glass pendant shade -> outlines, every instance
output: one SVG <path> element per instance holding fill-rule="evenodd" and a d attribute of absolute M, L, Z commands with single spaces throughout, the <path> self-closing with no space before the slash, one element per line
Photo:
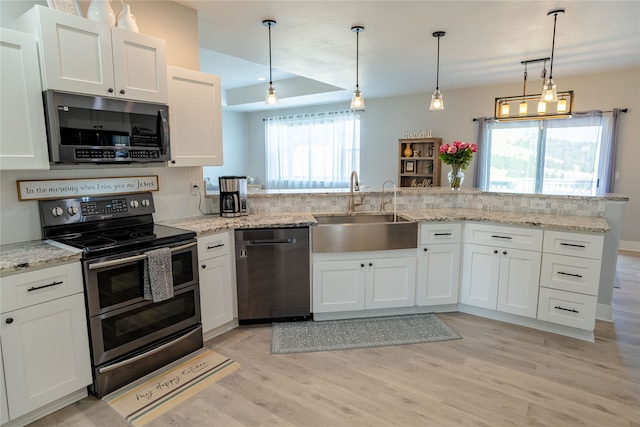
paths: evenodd
<path fill-rule="evenodd" d="M 506 103 L 503 103 L 501 106 L 501 115 L 504 116 L 509 116 L 510 112 L 510 104 Z"/>
<path fill-rule="evenodd" d="M 364 99 L 362 96 L 361 92 L 357 86 L 356 89 L 353 94 L 350 108 L 353 109 L 363 109 L 365 108 L 365 104 Z"/>
<path fill-rule="evenodd" d="M 567 110 L 567 100 L 563 98 L 559 100 L 558 99 L 557 109 L 557 113 L 565 113 Z"/>
<path fill-rule="evenodd" d="M 267 90 L 267 94 L 265 100 L 265 104 L 268 105 L 278 105 L 279 101 L 275 93 L 275 89 L 274 89 L 272 84 L 271 83 L 269 87 Z"/>
<path fill-rule="evenodd" d="M 528 106 L 527 102 L 524 102 L 524 101 L 519 104 L 519 115 L 523 116 L 528 114 Z"/>
<path fill-rule="evenodd" d="M 546 109 L 547 103 L 543 101 L 539 101 L 541 102 L 538 102 L 537 111 L 538 114 L 544 114 L 546 113 Z"/>
<path fill-rule="evenodd" d="M 549 79 L 547 83 L 544 85 L 543 90 L 541 97 L 541 102 L 557 102 L 557 94 L 556 85 L 553 81 L 552 79 Z"/>
<path fill-rule="evenodd" d="M 443 96 L 442 95 L 439 90 L 440 89 L 435 89 L 437 90 L 433 93 L 430 106 L 430 110 L 444 110 Z"/>

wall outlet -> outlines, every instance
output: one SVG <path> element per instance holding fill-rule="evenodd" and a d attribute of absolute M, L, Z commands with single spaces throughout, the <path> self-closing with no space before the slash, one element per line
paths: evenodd
<path fill-rule="evenodd" d="M 546 202 L 542 200 L 531 200 L 529 204 L 530 208 L 533 209 L 538 209 L 542 210 L 546 209 Z"/>
<path fill-rule="evenodd" d="M 196 182 L 191 182 L 190 185 L 191 191 L 191 195 L 193 196 L 197 196 L 199 193 L 199 184 Z"/>

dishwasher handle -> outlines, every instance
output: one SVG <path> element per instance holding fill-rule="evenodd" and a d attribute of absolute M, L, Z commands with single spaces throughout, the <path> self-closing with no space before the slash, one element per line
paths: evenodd
<path fill-rule="evenodd" d="M 247 246 L 260 245 L 286 244 L 289 244 L 296 243 L 296 239 L 294 238 L 290 238 L 292 239 L 277 239 L 255 240 L 251 240 L 247 242 Z"/>

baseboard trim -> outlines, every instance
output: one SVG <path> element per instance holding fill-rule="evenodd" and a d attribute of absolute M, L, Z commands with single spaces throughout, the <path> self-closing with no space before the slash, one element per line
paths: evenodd
<path fill-rule="evenodd" d="M 596 309 L 596 319 L 608 322 L 613 322 L 613 305 L 609 304 L 604 304 L 598 303 Z"/>
<path fill-rule="evenodd" d="M 87 386 L 81 389 L 60 398 L 48 404 L 2 425 L 2 427 L 23 427 L 74 403 L 88 396 Z"/>
<path fill-rule="evenodd" d="M 619 250 L 620 250 L 636 252 L 640 252 L 640 242 L 630 241 L 626 241 L 622 240 L 620 241 Z"/>

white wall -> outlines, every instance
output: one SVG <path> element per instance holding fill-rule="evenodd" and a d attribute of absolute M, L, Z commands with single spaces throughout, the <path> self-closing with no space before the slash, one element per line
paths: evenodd
<path fill-rule="evenodd" d="M 247 167 L 248 135 L 248 118 L 247 114 L 223 110 L 222 118 L 223 124 L 223 150 L 224 164 L 220 166 L 204 167 L 203 174 L 205 178 L 209 178 L 214 186 L 218 186 L 218 177 L 231 175 L 240 176 L 252 176 Z"/>
<path fill-rule="evenodd" d="M 456 90 L 442 88 L 446 107 L 444 111 L 429 111 L 430 94 L 424 94 L 376 99 L 366 99 L 367 108 L 361 117 L 361 165 L 360 178 L 363 183 L 379 188 L 386 179 L 397 180 L 397 142 L 405 130 L 412 131 L 431 129 L 434 136 L 442 137 L 444 142 L 459 140 L 470 142 L 476 140 L 477 124 L 472 118 L 484 116 L 493 116 L 494 97 L 518 94 L 519 84 L 479 87 Z M 558 90 L 575 90 L 575 111 L 597 109 L 628 108 L 630 112 L 621 115 L 618 144 L 617 169 L 620 179 L 615 182 L 614 192 L 626 194 L 630 199 L 623 209 L 622 239 L 629 248 L 640 250 L 640 145 L 640 121 L 638 115 L 640 108 L 640 67 L 612 72 L 571 77 L 557 76 Z M 283 109 L 253 113 L 249 115 L 249 146 L 246 160 L 251 174 L 264 183 L 264 134 L 263 121 L 265 117 L 299 113 L 347 109 L 350 105 L 346 102 L 339 104 L 320 105 L 307 108 Z M 472 187 L 475 159 L 465 173 L 467 177 L 462 187 Z M 442 180 L 446 180 L 448 170 L 445 166 L 442 171 Z"/>

